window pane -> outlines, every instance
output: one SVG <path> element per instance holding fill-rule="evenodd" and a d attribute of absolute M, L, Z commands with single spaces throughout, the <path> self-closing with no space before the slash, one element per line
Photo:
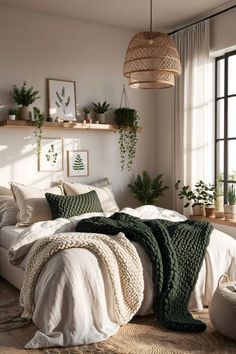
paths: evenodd
<path fill-rule="evenodd" d="M 217 178 L 221 179 L 223 177 L 224 173 L 224 141 L 221 141 L 217 142 L 217 174 Z"/>
<path fill-rule="evenodd" d="M 236 97 L 230 97 L 228 100 L 228 136 L 229 138 L 236 137 Z M 236 78 L 235 79 L 236 81 Z"/>
<path fill-rule="evenodd" d="M 224 138 L 224 101 L 225 100 L 221 99 L 217 101 L 217 138 L 220 139 Z"/>
<path fill-rule="evenodd" d="M 230 140 L 232 141 L 228 141 L 228 180 L 236 180 L 236 140 Z"/>
<path fill-rule="evenodd" d="M 229 95 L 234 94 L 236 94 L 236 55 L 233 55 L 228 58 L 228 93 Z"/>
<path fill-rule="evenodd" d="M 217 98 L 219 97 L 223 97 L 224 95 L 224 71 L 225 59 L 222 59 L 217 61 Z"/>

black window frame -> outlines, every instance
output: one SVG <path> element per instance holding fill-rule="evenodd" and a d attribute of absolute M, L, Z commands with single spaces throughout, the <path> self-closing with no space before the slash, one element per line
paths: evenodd
<path fill-rule="evenodd" d="M 236 55 L 236 50 L 231 51 L 225 54 L 215 58 L 215 184 L 217 181 L 217 172 L 218 152 L 217 150 L 218 142 L 223 141 L 224 143 L 224 179 L 219 182 L 223 182 L 224 198 L 224 202 L 227 203 L 227 193 L 229 184 L 236 184 L 236 181 L 228 180 L 228 141 L 232 140 L 236 140 L 236 136 L 228 138 L 228 99 L 231 97 L 236 97 L 236 93 L 229 95 L 228 92 L 228 61 L 230 56 Z M 224 138 L 217 138 L 218 126 L 218 115 L 217 104 L 219 100 L 224 100 Z M 224 96 L 217 97 L 218 76 L 217 69 L 217 62 L 221 60 L 224 59 Z"/>

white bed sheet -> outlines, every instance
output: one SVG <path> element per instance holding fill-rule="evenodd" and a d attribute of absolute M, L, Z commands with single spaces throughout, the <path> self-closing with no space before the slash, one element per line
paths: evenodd
<path fill-rule="evenodd" d="M 15 242 L 20 233 L 27 229 L 25 228 L 27 227 L 18 227 L 15 225 L 11 225 L 13 226 L 4 226 L 4 227 L 0 229 L 0 246 L 8 250 L 13 242 Z"/>

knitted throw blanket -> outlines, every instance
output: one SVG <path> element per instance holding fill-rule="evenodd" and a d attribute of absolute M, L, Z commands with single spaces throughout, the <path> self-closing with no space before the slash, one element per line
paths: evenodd
<path fill-rule="evenodd" d="M 113 291 L 114 308 L 117 324 L 122 325 L 128 323 L 140 307 L 143 299 L 144 282 L 143 279 L 143 271 L 140 259 L 135 248 L 122 233 L 112 238 L 106 235 L 92 234 L 63 233 L 54 235 L 38 241 L 32 247 L 31 254 L 27 263 L 20 295 L 20 304 L 24 307 L 24 311 L 21 317 L 29 319 L 32 318 L 34 307 L 34 294 L 36 282 L 43 267 L 50 258 L 59 251 L 71 248 L 84 248 L 92 250 L 95 254 L 99 256 L 105 266 L 110 279 Z"/>
<path fill-rule="evenodd" d="M 188 310 L 188 305 L 191 293 L 197 280 L 198 274 L 202 264 L 206 248 L 209 242 L 209 237 L 213 229 L 212 225 L 206 222 L 188 220 L 183 222 L 172 222 L 164 220 L 144 220 L 122 213 L 115 213 L 110 218 L 98 217 L 83 220 L 78 223 L 76 230 L 82 232 L 97 232 L 106 234 L 114 235 L 122 231 L 129 240 L 139 242 L 148 255 L 152 264 L 152 272 L 154 292 L 153 309 L 154 313 L 163 325 L 171 329 L 181 331 L 202 331 L 206 328 L 205 324 L 198 320 L 194 319 Z"/>

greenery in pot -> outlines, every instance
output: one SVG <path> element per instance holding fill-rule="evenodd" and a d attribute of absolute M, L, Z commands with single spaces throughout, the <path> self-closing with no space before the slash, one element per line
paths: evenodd
<path fill-rule="evenodd" d="M 228 196 L 228 201 L 229 205 L 235 205 L 236 203 L 236 197 L 235 186 L 234 188 L 233 184 L 231 184 L 228 189 L 227 198 Z"/>
<path fill-rule="evenodd" d="M 90 113 L 90 109 L 88 107 L 84 107 L 83 110 L 83 111 L 85 115 L 89 115 Z"/>
<path fill-rule="evenodd" d="M 8 108 L 8 115 L 10 116 L 15 115 L 13 116 L 17 116 L 18 112 L 18 109 L 14 108 L 10 108 L 12 107 Z"/>
<path fill-rule="evenodd" d="M 33 103 L 38 99 L 41 97 L 39 95 L 38 97 L 39 91 L 37 90 L 34 91 L 34 89 L 32 85 L 30 88 L 27 88 L 27 86 L 26 81 L 24 81 L 22 86 L 19 89 L 15 84 L 13 87 L 12 91 L 10 92 L 12 96 L 16 103 L 20 106 L 26 107 Z"/>
<path fill-rule="evenodd" d="M 136 154 L 136 147 L 138 140 L 138 136 L 139 128 L 138 124 L 139 120 L 139 117 L 136 110 L 129 108 L 125 107 L 123 108 L 119 108 L 114 111 L 115 117 L 115 122 L 119 128 L 119 136 L 120 156 L 121 168 L 122 172 L 127 166 L 128 171 L 132 171 L 132 164 Z"/>
<path fill-rule="evenodd" d="M 112 108 L 108 108 L 110 107 L 110 103 L 109 105 L 105 100 L 103 103 L 99 102 L 97 103 L 93 103 L 93 108 L 95 113 L 99 114 L 103 114 L 107 112 L 107 111 L 111 109 Z"/>
<path fill-rule="evenodd" d="M 34 118 L 33 122 L 34 128 L 35 126 L 34 134 L 36 138 L 36 152 L 38 156 L 39 157 L 41 153 L 41 145 L 42 131 L 42 127 L 45 120 L 46 122 L 46 116 L 45 114 L 40 112 L 40 109 L 36 107 L 33 107 Z"/>
<path fill-rule="evenodd" d="M 164 196 L 164 191 L 168 189 L 168 187 L 163 185 L 163 179 L 162 181 L 163 174 L 159 174 L 153 179 L 150 177 L 147 171 L 143 171 L 142 174 L 137 176 L 133 184 L 129 184 L 128 186 L 131 190 L 131 191 L 135 198 L 137 198 L 142 204 L 147 205 L 147 204 L 152 205 L 156 205 L 158 202 L 160 196 Z"/>

